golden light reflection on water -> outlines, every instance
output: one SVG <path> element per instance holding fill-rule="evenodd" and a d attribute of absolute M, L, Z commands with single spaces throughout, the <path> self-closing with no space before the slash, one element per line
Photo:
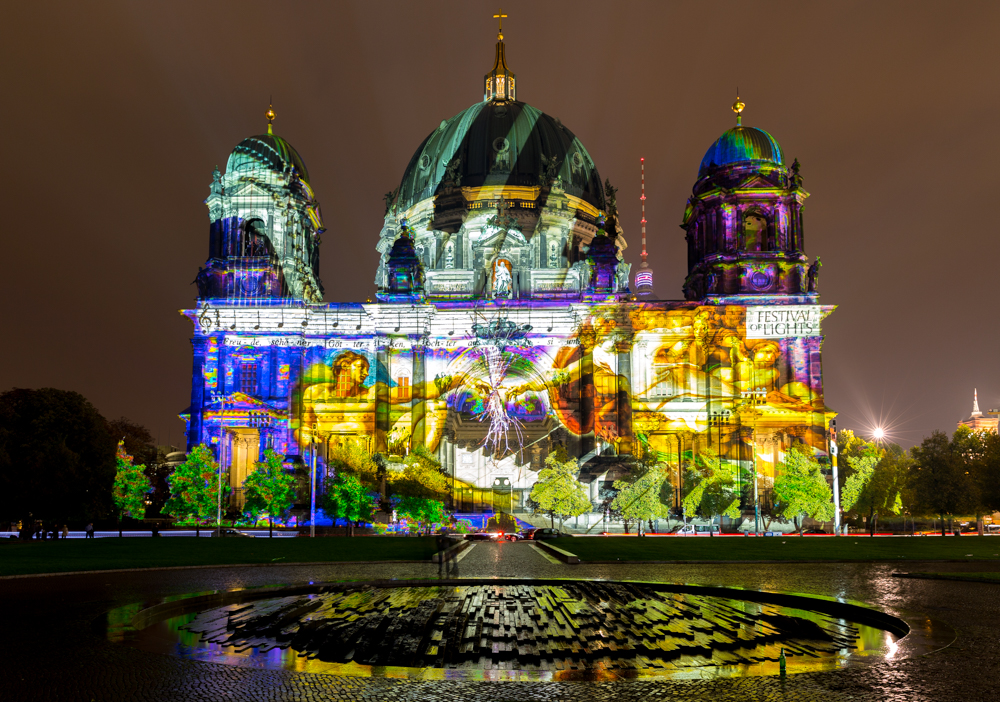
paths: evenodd
<path fill-rule="evenodd" d="M 129 638 L 143 648 L 192 660 L 261 669 L 279 669 L 298 672 L 332 674 L 345 676 L 399 678 L 419 680 L 444 680 L 451 679 L 497 681 L 617 680 L 638 678 L 705 679 L 779 674 L 779 664 L 773 661 L 736 665 L 722 662 L 715 653 L 712 658 L 683 656 L 671 662 L 660 661 L 661 667 L 626 669 L 619 666 L 610 669 L 605 661 L 580 662 L 578 668 L 554 670 L 516 668 L 517 661 L 498 662 L 481 668 L 423 668 L 326 662 L 286 647 L 253 647 L 241 648 L 203 641 L 201 634 L 184 629 L 197 617 L 197 612 L 175 616 L 128 635 L 129 623 L 141 608 L 140 603 L 116 610 L 108 615 L 108 639 L 120 642 Z M 841 648 L 835 654 L 797 655 L 786 648 L 787 672 L 792 673 L 829 671 L 847 666 L 850 662 L 876 654 L 892 657 L 898 649 L 894 635 L 882 629 L 850 622 L 817 612 L 741 600 L 729 600 L 730 605 L 747 614 L 782 614 L 797 617 L 828 626 L 832 623 L 844 629 L 857 632 L 855 648 Z M 417 602 L 438 596 L 438 587 L 412 591 L 412 601 Z M 363 607 L 373 600 L 370 592 L 358 592 L 351 595 L 356 605 Z M 777 658 L 781 648 L 776 644 L 760 651 L 764 656 Z M 751 633 L 757 628 L 752 622 L 740 624 Z M 690 595 L 676 593 L 673 598 L 690 601 Z"/>

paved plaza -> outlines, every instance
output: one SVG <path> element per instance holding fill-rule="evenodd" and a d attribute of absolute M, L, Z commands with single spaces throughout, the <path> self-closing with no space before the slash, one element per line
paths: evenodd
<path fill-rule="evenodd" d="M 393 563 L 187 569 L 0 580 L 0 599 L 5 605 L 4 636 L 0 645 L 0 699 L 21 700 L 483 700 L 495 701 L 574 700 L 968 700 L 992 699 L 1000 690 L 1000 586 L 989 584 L 892 578 L 893 564 L 715 564 L 681 565 L 603 564 L 570 566 L 554 561 L 531 544 L 479 543 L 458 563 L 462 578 L 551 578 L 635 580 L 753 588 L 838 597 L 867 603 L 935 628 L 943 648 L 909 660 L 888 660 L 834 672 L 694 681 L 547 682 L 431 681 L 347 677 L 276 670 L 260 670 L 178 659 L 107 641 L 101 617 L 112 608 L 171 596 L 213 590 L 324 581 L 436 578 L 436 564 Z M 1000 569 L 1000 564 L 910 563 L 904 569 L 930 571 Z"/>

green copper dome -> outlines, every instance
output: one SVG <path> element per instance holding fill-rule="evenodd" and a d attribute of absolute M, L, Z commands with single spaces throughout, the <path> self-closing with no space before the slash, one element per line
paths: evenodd
<path fill-rule="evenodd" d="M 236 146 L 229 158 L 227 165 L 227 173 L 264 169 L 280 173 L 290 167 L 294 168 L 301 179 L 307 183 L 309 182 L 308 172 L 298 152 L 285 140 L 272 134 L 266 134 L 246 138 Z"/>
<path fill-rule="evenodd" d="M 751 127 L 737 126 L 723 133 L 706 152 L 699 169 L 699 178 L 704 177 L 712 167 L 723 167 L 741 163 L 783 165 L 784 155 L 778 142 L 764 130 Z"/>
<path fill-rule="evenodd" d="M 489 100 L 477 103 L 450 119 L 445 121 L 424 140 L 411 159 L 401 182 L 397 203 L 400 211 L 438 194 L 439 189 L 449 187 L 475 188 L 485 186 L 548 186 L 557 182 L 567 194 L 577 197 L 599 210 L 606 209 L 602 182 L 591 157 L 579 139 L 558 120 L 525 103 L 512 100 Z"/>

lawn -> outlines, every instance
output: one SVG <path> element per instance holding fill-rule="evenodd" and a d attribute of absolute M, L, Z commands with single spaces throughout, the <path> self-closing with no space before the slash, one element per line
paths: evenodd
<path fill-rule="evenodd" d="M 889 561 L 912 560 L 1000 560 L 1000 538 L 993 536 L 931 537 L 797 537 L 645 537 L 567 537 L 554 540 L 553 544 L 580 557 L 581 561 L 685 561 L 828 560 L 868 560 Z"/>
<path fill-rule="evenodd" d="M 428 560 L 436 550 L 434 537 L 364 537 L 285 538 L 281 539 L 253 538 L 228 538 L 224 539 L 184 537 L 154 538 L 106 538 L 90 540 L 81 539 L 37 542 L 0 541 L 0 576 L 21 574 L 152 567 L 345 561 L 379 561 Z"/>

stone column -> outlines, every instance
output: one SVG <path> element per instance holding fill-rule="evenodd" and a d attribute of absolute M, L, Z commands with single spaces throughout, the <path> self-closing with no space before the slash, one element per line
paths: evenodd
<path fill-rule="evenodd" d="M 208 343 L 207 338 L 192 338 L 193 356 L 193 368 L 190 413 L 186 443 L 186 450 L 190 451 L 197 445 L 203 442 L 202 432 L 203 424 L 203 410 L 205 390 L 204 370 L 206 350 Z"/>
<path fill-rule="evenodd" d="M 412 347 L 411 416 L 411 452 L 417 447 L 425 445 L 426 435 L 426 347 L 415 341 Z"/>
<path fill-rule="evenodd" d="M 595 448 L 595 441 L 596 433 L 594 408 L 596 391 L 594 383 L 593 356 L 593 351 L 596 340 L 596 336 L 592 326 L 582 327 L 579 334 L 580 346 L 582 356 L 580 366 L 580 457 L 585 456 Z"/>
<path fill-rule="evenodd" d="M 392 373 L 389 367 L 389 349 L 387 340 L 380 338 L 376 354 L 377 368 L 369 370 L 376 375 L 375 390 L 375 430 L 373 446 L 375 452 L 383 454 L 387 453 L 387 436 L 390 426 L 390 399 L 389 386 L 390 378 L 381 376 L 382 369 L 386 368 L 386 372 Z"/>
<path fill-rule="evenodd" d="M 618 449 L 620 455 L 631 455 L 633 450 L 632 401 L 631 381 L 632 377 L 631 356 L 633 337 L 630 336 L 616 344 L 617 358 L 617 428 L 620 441 Z"/>

